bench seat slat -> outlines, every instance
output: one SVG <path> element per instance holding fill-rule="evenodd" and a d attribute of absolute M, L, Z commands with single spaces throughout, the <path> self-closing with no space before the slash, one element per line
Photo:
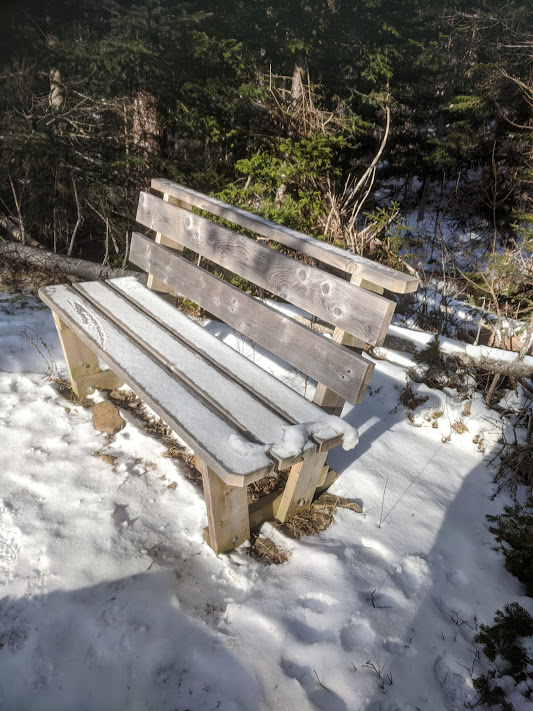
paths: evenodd
<path fill-rule="evenodd" d="M 210 360 L 231 377 L 237 379 L 246 387 L 250 388 L 285 419 L 294 424 L 299 424 L 319 420 L 327 421 L 324 411 L 317 405 L 302 396 L 270 373 L 264 370 L 227 344 L 215 337 L 199 324 L 192 320 L 152 291 L 145 288 L 135 277 L 123 277 L 109 280 L 110 285 L 165 326 L 169 330 L 199 349 L 208 352 Z M 338 437 L 332 429 L 331 435 L 338 443 Z"/>
<path fill-rule="evenodd" d="M 326 264 L 381 286 L 390 291 L 402 294 L 416 291 L 419 282 L 418 278 L 378 263 L 303 234 L 285 226 L 279 225 L 264 218 L 228 204 L 222 201 L 164 179 L 155 178 L 151 182 L 152 188 L 242 227 L 249 229 L 271 240 L 279 242 L 290 248 L 308 255 Z"/>
<path fill-rule="evenodd" d="M 185 343 L 177 330 L 175 335 L 162 325 L 153 320 L 153 313 L 149 315 L 136 307 L 117 292 L 100 282 L 88 282 L 74 285 L 77 290 L 131 337 L 183 380 L 206 400 L 210 401 L 218 412 L 222 412 L 246 436 L 250 435 L 261 444 L 275 443 L 268 453 L 276 460 L 279 469 L 286 468 L 316 452 L 316 445 L 308 439 L 302 452 L 283 453 L 287 448 L 279 445 L 284 440 L 284 431 L 290 427 L 290 423 L 263 403 L 258 397 L 232 377 L 227 377 L 210 359 L 210 354 L 219 339 L 207 332 L 203 354 Z M 154 312 L 159 311 L 159 305 L 155 305 Z M 184 321 L 192 320 L 182 314 Z M 331 439 L 338 437 L 333 431 Z M 141 286 L 148 294 L 153 293 Z"/>
<path fill-rule="evenodd" d="M 38 292 L 41 298 L 67 325 L 83 341 L 153 409 L 226 483 L 232 486 L 243 486 L 264 477 L 273 471 L 274 463 L 265 453 L 256 448 L 243 456 L 228 445 L 228 441 L 236 432 L 235 428 L 219 417 L 196 393 L 191 391 L 162 365 L 155 362 L 151 356 L 85 299 L 68 285 L 44 287 Z"/>
<path fill-rule="evenodd" d="M 374 366 L 369 360 L 328 339 L 224 281 L 143 235 L 133 232 L 130 253 L 130 261 L 150 273 L 229 325 L 292 365 L 328 387 L 350 402 L 357 403 L 362 400 Z"/>
<path fill-rule="evenodd" d="M 141 192 L 136 219 L 142 225 L 168 237 L 263 288 L 347 332 L 371 345 L 379 345 L 383 342 L 394 311 L 394 302 L 335 276 L 324 272 L 267 247 L 261 243 L 213 223 L 207 219 L 148 193 Z"/>

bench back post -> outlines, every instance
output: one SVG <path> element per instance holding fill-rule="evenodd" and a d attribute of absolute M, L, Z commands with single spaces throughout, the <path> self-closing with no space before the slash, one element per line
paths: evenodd
<path fill-rule="evenodd" d="M 147 287 L 162 294 L 162 295 L 167 294 L 176 297 L 176 291 L 152 274 L 148 273 Z M 172 249 L 180 254 L 183 252 L 184 247 L 176 242 L 175 240 L 170 239 L 160 232 L 157 232 L 155 238 L 156 243 Z M 185 209 L 192 210 L 191 206 L 171 196 L 169 192 L 165 192 L 162 198 L 164 202 L 171 202 Z"/>
<path fill-rule="evenodd" d="M 340 416 L 346 400 L 340 395 L 321 383 L 317 383 L 317 386 L 313 400 L 317 404 L 330 414 Z M 366 346 L 365 342 L 339 328 L 335 328 L 332 336 L 332 340 L 347 347 L 362 351 Z M 374 293 L 382 295 L 385 289 L 382 286 L 375 284 L 356 275 L 352 275 L 350 281 L 352 283 Z"/>

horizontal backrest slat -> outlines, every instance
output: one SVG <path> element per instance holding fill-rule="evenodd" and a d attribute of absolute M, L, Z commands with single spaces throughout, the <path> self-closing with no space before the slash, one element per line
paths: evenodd
<path fill-rule="evenodd" d="M 142 234 L 133 233 L 131 243 L 130 260 L 206 310 L 292 365 L 333 390 L 352 403 L 361 402 L 374 366 L 363 357 L 316 333 L 205 270 L 196 266 L 170 249 L 157 244 Z"/>
<path fill-rule="evenodd" d="M 419 281 L 417 277 L 409 275 L 371 260 L 323 242 L 287 227 L 275 223 L 212 197 L 184 187 L 165 179 L 152 179 L 151 188 L 176 198 L 183 202 L 217 216 L 312 257 L 326 264 L 359 277 L 393 292 L 400 293 L 411 293 L 417 289 Z"/>
<path fill-rule="evenodd" d="M 142 192 L 140 196 L 137 217 L 139 223 L 185 246 L 210 260 L 343 330 L 371 345 L 380 345 L 383 341 L 393 313 L 395 304 L 387 299 L 269 248 L 254 240 L 241 235 L 150 194 Z"/>

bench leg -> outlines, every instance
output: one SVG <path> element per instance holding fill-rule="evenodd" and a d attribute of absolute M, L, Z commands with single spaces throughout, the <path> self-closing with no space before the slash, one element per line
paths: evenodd
<path fill-rule="evenodd" d="M 291 468 L 288 480 L 276 513 L 276 519 L 283 522 L 295 514 L 306 509 L 311 505 L 316 488 L 324 467 L 327 455 L 327 451 L 318 453 L 302 462 L 296 464 Z"/>
<path fill-rule="evenodd" d="M 66 363 L 73 391 L 79 397 L 83 397 L 96 388 L 112 390 L 123 385 L 123 381 L 110 370 L 101 371 L 97 356 L 86 344 L 82 342 L 74 332 L 54 313 L 53 316 Z"/>
<path fill-rule="evenodd" d="M 208 543 L 217 554 L 232 550 L 250 538 L 250 527 L 247 496 L 247 487 L 235 487 L 226 485 L 220 477 L 203 462 L 199 462 L 196 457 L 195 463 L 202 473 L 203 486 L 208 518 Z"/>

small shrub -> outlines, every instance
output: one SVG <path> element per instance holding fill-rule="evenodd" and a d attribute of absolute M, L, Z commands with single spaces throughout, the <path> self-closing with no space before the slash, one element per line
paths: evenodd
<path fill-rule="evenodd" d="M 502 543 L 506 569 L 520 580 L 525 586 L 527 595 L 533 598 L 533 496 L 530 496 L 524 505 L 505 506 L 504 513 L 497 516 L 489 515 L 485 518 L 493 525 L 488 528 L 499 543 Z"/>
<path fill-rule="evenodd" d="M 533 444 L 521 443 L 513 443 L 505 442 L 500 453 L 500 462 L 498 471 L 495 477 L 495 481 L 499 483 L 498 491 L 506 489 L 516 498 L 517 491 L 519 485 L 524 485 L 528 488 L 530 492 L 533 492 Z"/>
<path fill-rule="evenodd" d="M 437 389 L 445 387 L 454 387 L 461 389 L 462 384 L 461 380 L 456 374 L 456 369 L 453 363 L 447 360 L 441 350 L 438 335 L 427 345 L 427 347 L 413 354 L 413 361 L 423 368 L 423 374 L 416 379 L 425 383 L 428 387 Z"/>
<path fill-rule="evenodd" d="M 514 602 L 504 606 L 504 611 L 496 610 L 493 626 L 481 625 L 480 631 L 474 638 L 475 643 L 483 645 L 483 651 L 488 660 L 494 665 L 488 673 L 474 679 L 474 686 L 480 695 L 480 701 L 487 704 L 491 707 L 500 704 L 501 711 L 514 711 L 514 707 L 507 698 L 510 688 L 510 676 L 514 681 L 514 691 L 520 685 L 519 691 L 526 699 L 531 699 L 533 692 L 533 678 L 532 669 L 533 659 L 530 655 L 531 644 L 524 644 L 525 639 L 533 636 L 533 617 L 517 603 Z"/>
<path fill-rule="evenodd" d="M 407 382 L 406 387 L 402 391 L 400 395 L 399 402 L 401 404 L 409 410 L 413 411 L 419 406 L 425 403 L 430 398 L 427 396 L 416 395 L 414 391 L 409 382 Z"/>

